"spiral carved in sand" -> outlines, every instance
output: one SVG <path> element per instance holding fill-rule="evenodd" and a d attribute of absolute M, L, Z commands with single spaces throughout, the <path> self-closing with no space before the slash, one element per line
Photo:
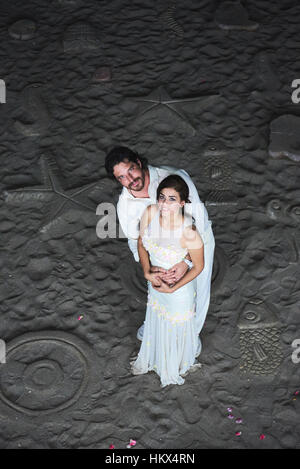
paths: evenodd
<path fill-rule="evenodd" d="M 176 7 L 176 2 L 172 1 L 173 2 L 170 2 L 168 7 L 167 10 L 160 15 L 160 20 L 162 21 L 163 25 L 167 27 L 168 33 L 171 37 L 176 37 L 182 40 L 184 33 L 182 26 L 176 21 L 175 17 Z"/>

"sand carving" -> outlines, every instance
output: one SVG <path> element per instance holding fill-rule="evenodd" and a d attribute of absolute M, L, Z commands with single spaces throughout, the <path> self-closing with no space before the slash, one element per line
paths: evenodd
<path fill-rule="evenodd" d="M 140 264 L 135 263 L 132 270 L 128 276 L 128 265 L 124 264 L 120 264 L 119 273 L 124 289 L 132 294 L 136 300 L 138 302 L 142 304 L 146 304 L 147 292 L 147 284 L 143 276 L 140 268 Z"/>
<path fill-rule="evenodd" d="M 288 248 L 289 254 L 289 258 L 288 262 L 290 265 L 294 264 L 298 265 L 299 263 L 299 247 L 297 241 L 298 237 L 291 235 L 289 235 L 286 240 L 286 243 Z"/>
<path fill-rule="evenodd" d="M 249 20 L 247 12 L 243 6 L 238 2 L 226 1 L 220 4 L 215 14 L 215 20 L 218 25 L 221 29 L 228 30 L 241 30 L 254 31 L 258 28 L 259 24 L 250 20 Z"/>
<path fill-rule="evenodd" d="M 36 23 L 33 21 L 29 19 L 22 19 L 17 21 L 10 26 L 8 30 L 10 36 L 15 39 L 22 40 L 28 40 L 35 36 L 36 28 Z"/>
<path fill-rule="evenodd" d="M 17 93 L 10 90 L 6 89 L 6 103 L 0 103 L 0 134 L 2 137 L 9 132 L 13 125 L 13 117 L 14 113 L 17 108 L 17 102 L 18 100 Z"/>
<path fill-rule="evenodd" d="M 55 160 L 51 155 L 44 155 L 40 157 L 40 164 L 43 182 L 43 185 L 39 186 L 26 187 L 8 190 L 4 192 L 5 200 L 8 203 L 15 203 L 39 200 L 50 201 L 45 211 L 46 215 L 45 219 L 40 230 L 44 234 L 51 229 L 55 229 L 58 219 L 62 217 L 69 210 L 73 208 L 80 210 L 87 211 L 95 213 L 97 206 L 90 201 L 89 196 L 93 190 L 99 186 L 99 182 L 95 182 L 75 188 L 66 190 L 63 187 L 60 179 L 60 173 Z"/>
<path fill-rule="evenodd" d="M 268 216 L 273 220 L 285 222 L 289 222 L 293 221 L 298 225 L 300 221 L 300 204 L 296 202 L 291 204 L 284 202 L 279 199 L 272 199 L 267 205 L 266 211 Z"/>
<path fill-rule="evenodd" d="M 300 162 L 300 117 L 288 114 L 287 115 L 283 115 L 273 120 L 270 125 L 270 141 L 268 150 L 271 157 L 276 158 L 286 157 L 296 162 Z"/>
<path fill-rule="evenodd" d="M 274 374 L 282 362 L 283 356 L 282 348 L 280 343 L 281 325 L 274 311 L 264 304 L 262 300 L 258 299 L 252 299 L 245 307 L 240 316 L 238 324 L 240 335 L 241 362 L 240 369 L 242 373 L 251 373 L 257 375 Z"/>
<path fill-rule="evenodd" d="M 81 0 L 57 0 L 60 4 L 69 6 L 73 6 L 81 2 Z"/>
<path fill-rule="evenodd" d="M 96 36 L 95 32 L 93 28 L 90 24 L 83 22 L 77 22 L 68 27 L 65 32 L 63 36 L 63 44 L 64 52 L 68 52 L 99 49 L 100 45 L 100 42 Z"/>
<path fill-rule="evenodd" d="M 290 228 L 288 233 L 284 236 L 284 240 L 280 244 L 283 250 L 284 257 L 288 260 L 288 264 L 298 264 L 299 260 L 299 247 L 297 241 L 298 238 L 297 233 L 292 234 L 291 229 L 298 229 L 299 224 L 300 220 L 300 204 L 296 202 L 291 204 L 286 202 L 284 202 L 279 199 L 272 199 L 267 205 L 266 212 L 269 218 L 277 222 L 281 223 Z"/>
<path fill-rule="evenodd" d="M 254 61 L 255 69 L 262 84 L 264 88 L 268 91 L 278 91 L 282 85 L 275 71 L 270 53 L 264 51 L 260 51 L 256 56 Z"/>
<path fill-rule="evenodd" d="M 2 272 L 0 276 L 0 301 L 2 302 L 9 299 L 16 298 L 20 296 L 24 293 L 25 289 L 25 287 L 20 283 L 22 282 L 18 282 L 11 278 L 9 278 L 9 274 L 4 271 L 2 268 Z"/>
<path fill-rule="evenodd" d="M 213 295 L 217 294 L 222 284 L 228 268 L 228 261 L 225 252 L 220 246 L 216 245 L 214 253 L 214 259 L 212 276 L 211 285 L 211 294 Z"/>
<path fill-rule="evenodd" d="M 172 37 L 176 37 L 180 39 L 182 39 L 184 34 L 183 28 L 181 26 L 175 19 L 176 6 L 176 2 L 174 1 L 169 3 L 169 5 L 166 11 L 163 12 L 159 17 L 163 25 L 163 26 L 167 27 L 167 31 L 169 36 Z"/>
<path fill-rule="evenodd" d="M 232 165 L 227 156 L 228 150 L 223 147 L 217 142 L 213 142 L 208 144 L 203 153 L 205 159 L 204 168 L 206 177 L 209 181 L 212 189 L 206 197 L 205 205 L 237 205 L 237 200 L 231 189 L 233 184 L 232 177 Z"/>
<path fill-rule="evenodd" d="M 25 334 L 14 339 L 8 343 L 6 350 L 7 356 L 6 366 L 0 368 L 0 401 L 16 411 L 32 416 L 42 416 L 58 412 L 75 404 L 82 394 L 91 383 L 90 367 L 92 363 L 92 354 L 87 344 L 73 335 L 58 331 L 39 331 Z"/>
<path fill-rule="evenodd" d="M 25 124 L 17 120 L 15 123 L 15 129 L 22 134 L 27 137 L 35 137 L 40 136 L 46 132 L 49 127 L 51 123 L 51 117 L 46 105 L 42 97 L 42 85 L 38 84 L 31 84 L 23 89 L 21 93 L 21 99 L 22 105 L 27 112 L 33 117 L 34 121 L 32 124 Z"/>
<path fill-rule="evenodd" d="M 220 96 L 217 94 L 204 96 L 200 96 L 188 98 L 171 98 L 167 91 L 163 86 L 159 86 L 148 95 L 144 97 L 126 97 L 122 102 L 125 108 L 129 104 L 136 103 L 136 116 L 133 122 L 134 123 L 142 124 L 148 121 L 153 125 L 153 121 L 156 121 L 160 116 L 168 122 L 172 122 L 176 121 L 179 125 L 189 131 L 193 136 L 197 130 L 190 121 L 182 108 L 186 105 L 198 103 L 202 103 L 210 98 Z"/>
<path fill-rule="evenodd" d="M 251 237 L 250 241 L 244 250 L 245 257 L 250 273 L 255 268 L 256 272 L 260 272 L 260 268 L 265 269 L 272 273 L 277 269 L 282 269 L 299 262 L 299 248 L 297 239 L 298 231 L 298 227 L 291 227 L 283 233 L 282 229 L 286 222 L 280 226 L 272 226 L 269 228 L 264 228 L 264 231 L 259 231 Z M 256 278 L 261 278 L 259 273 Z"/>

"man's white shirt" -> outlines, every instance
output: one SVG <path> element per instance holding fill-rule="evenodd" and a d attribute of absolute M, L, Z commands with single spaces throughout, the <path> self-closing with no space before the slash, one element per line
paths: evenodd
<path fill-rule="evenodd" d="M 124 236 L 128 238 L 128 245 L 133 254 L 136 261 L 139 262 L 139 257 L 137 245 L 137 241 L 139 236 L 139 226 L 140 220 L 147 206 L 157 203 L 157 187 L 163 179 L 172 174 L 176 174 L 182 177 L 188 185 L 189 189 L 189 199 L 192 204 L 186 204 L 185 209 L 190 211 L 191 215 L 198 219 L 197 227 L 200 233 L 205 230 L 208 225 L 208 215 L 204 204 L 200 201 L 197 190 L 190 177 L 185 170 L 167 166 L 156 167 L 148 165 L 150 181 L 148 188 L 149 197 L 145 198 L 134 197 L 124 186 L 119 198 L 117 205 L 117 211 L 119 220 Z"/>

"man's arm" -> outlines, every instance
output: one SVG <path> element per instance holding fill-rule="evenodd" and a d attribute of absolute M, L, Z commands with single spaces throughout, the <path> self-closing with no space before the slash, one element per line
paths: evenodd
<path fill-rule="evenodd" d="M 140 260 L 138 249 L 138 240 L 128 238 L 128 245 L 133 255 L 136 262 L 139 262 Z"/>
<path fill-rule="evenodd" d="M 121 201 L 119 198 L 119 201 L 117 205 L 117 213 L 122 232 L 123 237 L 126 237 L 128 240 L 128 245 L 133 255 L 136 262 L 139 262 L 139 258 L 138 247 L 137 239 L 129 237 L 129 232 L 128 227 L 129 229 L 128 210 L 127 203 L 121 199 Z"/>

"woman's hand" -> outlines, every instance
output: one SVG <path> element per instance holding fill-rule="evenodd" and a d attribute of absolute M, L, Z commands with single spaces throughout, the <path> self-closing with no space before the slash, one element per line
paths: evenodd
<path fill-rule="evenodd" d="M 150 269 L 150 273 L 155 273 L 157 278 L 159 279 L 161 285 L 161 281 L 164 280 L 169 286 L 173 286 L 175 282 L 174 278 L 172 273 L 171 276 L 167 269 L 157 266 L 151 266 Z"/>
<path fill-rule="evenodd" d="M 154 286 L 153 284 L 153 288 L 158 291 L 162 293 L 173 293 L 174 289 L 168 285 L 168 284 L 161 280 L 161 285 L 159 286 Z"/>
<path fill-rule="evenodd" d="M 159 273 L 153 273 L 150 271 L 146 273 L 145 272 L 145 276 L 144 274 L 146 280 L 150 281 L 153 287 L 158 287 L 161 285 L 162 281 Z"/>
<path fill-rule="evenodd" d="M 181 261 L 173 266 L 169 269 L 167 270 L 165 274 L 161 275 L 162 280 L 169 284 L 170 285 L 172 285 L 179 281 L 186 273 L 188 269 L 188 268 L 187 264 L 183 261 Z"/>

